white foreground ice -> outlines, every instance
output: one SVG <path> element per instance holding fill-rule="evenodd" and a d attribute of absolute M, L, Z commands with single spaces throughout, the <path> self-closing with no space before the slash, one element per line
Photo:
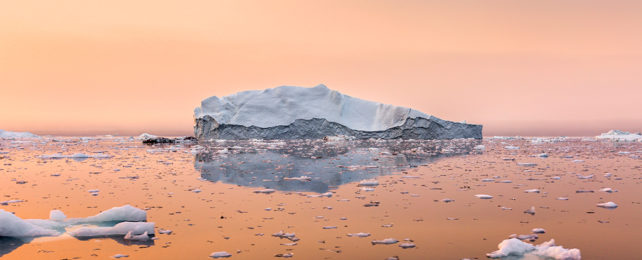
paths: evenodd
<path fill-rule="evenodd" d="M 17 237 L 22 238 L 26 237 L 57 236 L 68 227 L 81 224 L 95 224 L 121 222 L 112 227 L 83 228 L 71 232 L 72 236 L 83 237 L 108 236 L 111 235 L 125 235 L 131 231 L 133 235 L 140 235 L 146 232 L 152 235 L 154 234 L 154 223 L 144 222 L 147 218 L 146 212 L 142 210 L 126 204 L 125 206 L 117 207 L 104 211 L 94 216 L 83 218 L 67 218 L 65 214 L 59 210 L 51 210 L 49 219 L 22 219 L 7 211 L 0 209 L 0 237 Z"/>
<path fill-rule="evenodd" d="M 299 119 L 309 120 L 315 118 L 323 119 L 343 125 L 352 129 L 364 131 L 380 131 L 402 125 L 409 118 L 430 118 L 431 116 L 413 109 L 374 102 L 351 97 L 330 89 L 322 84 L 312 88 L 289 86 L 283 86 L 271 89 L 246 91 L 223 97 L 209 97 L 201 102 L 201 107 L 196 108 L 194 112 L 194 118 L 200 118 L 208 115 L 212 117 L 220 124 L 230 124 L 246 126 L 271 127 L 281 125 L 288 125 Z"/>
<path fill-rule="evenodd" d="M 502 241 L 498 246 L 498 250 L 487 254 L 488 257 L 493 258 L 498 258 L 510 256 L 526 256 L 530 255 L 534 256 L 551 258 L 561 260 L 577 260 L 581 259 L 580 250 L 578 249 L 567 249 L 560 246 L 556 246 L 554 239 L 552 239 L 539 245 L 535 245 L 524 242 L 516 238 L 510 238 Z"/>

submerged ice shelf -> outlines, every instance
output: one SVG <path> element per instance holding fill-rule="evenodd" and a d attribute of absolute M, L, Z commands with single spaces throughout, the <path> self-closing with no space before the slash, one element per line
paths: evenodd
<path fill-rule="evenodd" d="M 223 97 L 213 96 L 202 101 L 201 106 L 196 108 L 194 112 L 195 124 L 194 131 L 196 138 L 203 140 L 214 139 L 312 139 L 341 135 L 361 139 L 375 138 L 392 139 L 429 139 L 482 138 L 482 126 L 443 120 L 413 109 L 363 100 L 342 94 L 323 85 L 311 88 L 284 86 L 264 90 L 246 91 Z"/>

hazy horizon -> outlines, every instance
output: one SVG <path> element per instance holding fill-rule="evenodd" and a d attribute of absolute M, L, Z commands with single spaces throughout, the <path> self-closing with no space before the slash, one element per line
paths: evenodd
<path fill-rule="evenodd" d="M 104 134 L 135 135 L 145 132 L 162 135 L 191 135 L 193 125 L 193 109 L 209 96 L 222 96 L 245 90 L 271 88 L 282 85 L 313 86 L 320 84 L 354 97 L 416 109 L 443 119 L 484 125 L 483 135 L 560 136 L 594 136 L 612 129 L 637 132 L 642 130 L 642 15 L 642 1 L 446 1 L 309 1 L 135 1 L 92 2 L 73 0 L 59 2 L 11 1 L 0 5 L 0 129 L 59 135 L 89 135 Z"/>

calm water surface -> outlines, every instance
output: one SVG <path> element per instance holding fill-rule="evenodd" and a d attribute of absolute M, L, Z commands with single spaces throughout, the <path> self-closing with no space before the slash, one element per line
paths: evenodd
<path fill-rule="evenodd" d="M 209 259 L 211 252 L 224 251 L 232 254 L 231 259 L 278 259 L 274 255 L 292 253 L 294 259 L 383 259 L 394 256 L 404 259 L 484 259 L 486 254 L 497 249 L 497 244 L 512 234 L 530 234 L 533 228 L 545 228 L 535 244 L 553 239 L 561 246 L 580 249 L 583 259 L 641 259 L 642 221 L 642 143 L 616 143 L 577 138 L 536 138 L 440 141 L 293 141 L 287 142 L 223 141 L 197 145 L 145 146 L 130 138 L 50 138 L 31 140 L 0 140 L 0 202 L 15 200 L 0 207 L 24 219 L 47 219 L 51 209 L 60 209 L 69 217 L 88 217 L 110 208 L 127 204 L 146 210 L 149 222 L 154 222 L 157 229 L 173 230 L 171 234 L 155 234 L 155 240 L 144 243 L 130 243 L 118 237 L 78 240 L 65 233 L 59 236 L 30 239 L 0 238 L 0 259 L 106 259 L 118 254 L 128 255 L 130 259 Z M 371 241 L 386 238 L 415 243 L 416 248 L 403 249 L 398 245 L 372 245 Z M 109 158 L 48 158 L 52 154 L 72 155 L 78 153 Z M 297 243 L 271 235 L 280 231 L 296 233 Z M 617 203 L 617 209 L 599 208 L 596 204 L 609 201 Z M 349 237 L 347 233 L 370 232 L 370 237 Z M 493 199 L 477 199 L 476 194 L 491 194 Z M 373 184 L 376 179 L 378 186 L 359 186 L 361 180 Z M 523 213 L 532 206 L 536 209 L 534 215 Z M 618 191 L 611 193 L 599 191 L 607 187 Z M 540 193 L 526 193 L 530 189 L 538 189 Z M 98 189 L 97 196 L 87 191 Z"/>

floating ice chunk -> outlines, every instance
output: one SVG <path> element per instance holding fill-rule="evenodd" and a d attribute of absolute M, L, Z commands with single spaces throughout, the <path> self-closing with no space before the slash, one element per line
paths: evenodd
<path fill-rule="evenodd" d="M 541 153 L 536 156 L 538 157 L 543 158 L 547 158 L 550 156 L 546 153 Z"/>
<path fill-rule="evenodd" d="M 538 235 L 534 234 L 526 234 L 518 235 L 514 234 L 509 237 L 511 238 L 516 238 L 523 241 L 524 240 L 528 240 L 532 242 L 538 239 Z"/>
<path fill-rule="evenodd" d="M 562 179 L 561 178 L 560 176 L 554 176 L 552 177 L 551 178 L 551 179 L 558 180 Z"/>
<path fill-rule="evenodd" d="M 613 209 L 618 207 L 619 206 L 615 203 L 611 201 L 604 203 L 598 203 L 597 206 L 599 207 Z"/>
<path fill-rule="evenodd" d="M 112 227 L 85 227 L 68 233 L 72 236 L 78 238 L 92 238 L 96 237 L 117 236 L 124 236 L 128 234 L 131 236 L 144 234 L 145 233 L 154 235 L 154 222 L 121 222 Z"/>
<path fill-rule="evenodd" d="M 540 193 L 540 190 L 538 189 L 529 189 L 524 191 L 526 193 Z"/>
<path fill-rule="evenodd" d="M 568 200 L 568 197 L 558 197 L 557 200 Z"/>
<path fill-rule="evenodd" d="M 404 248 L 402 249 L 414 248 L 417 246 L 413 243 L 407 242 L 408 243 L 403 243 L 399 244 L 399 247 Z"/>
<path fill-rule="evenodd" d="M 512 183 L 512 180 L 498 180 L 500 181 L 495 181 L 498 183 Z"/>
<path fill-rule="evenodd" d="M 441 200 L 441 201 L 445 203 L 448 203 L 456 201 L 454 199 L 446 198 Z"/>
<path fill-rule="evenodd" d="M 532 233 L 538 234 L 542 234 L 546 232 L 545 229 L 541 228 L 534 228 L 533 230 L 532 228 Z"/>
<path fill-rule="evenodd" d="M 17 203 L 24 202 L 24 200 L 8 200 L 6 201 L 2 201 L 1 200 L 0 205 L 6 205 L 14 203 Z"/>
<path fill-rule="evenodd" d="M 358 233 L 348 233 L 347 236 L 350 237 L 368 237 L 372 234 L 368 233 L 360 232 Z"/>
<path fill-rule="evenodd" d="M 121 254 L 115 254 L 117 255 L 113 255 L 112 257 L 117 259 L 121 258 L 125 258 L 129 257 L 129 255 Z"/>
<path fill-rule="evenodd" d="M 535 163 L 531 163 L 525 162 L 527 163 L 516 163 L 520 166 L 527 167 L 533 167 L 538 165 Z"/>
<path fill-rule="evenodd" d="M 486 178 L 481 180 L 483 182 L 494 182 L 495 180 L 494 179 Z"/>
<path fill-rule="evenodd" d="M 294 256 L 294 254 L 290 252 L 291 253 L 286 253 L 284 254 L 280 253 L 275 255 L 275 257 L 277 257 L 290 258 Z"/>
<path fill-rule="evenodd" d="M 498 246 L 499 250 L 487 254 L 488 257 L 493 258 L 499 258 L 511 256 L 517 257 L 530 255 L 535 256 L 544 257 L 562 260 L 581 260 L 580 249 L 567 249 L 560 246 L 556 246 L 553 239 L 536 246 L 519 240 L 515 238 L 511 238 L 502 241 Z"/>
<path fill-rule="evenodd" d="M 299 177 L 284 177 L 283 180 L 290 181 L 301 181 L 306 182 L 311 181 L 312 178 L 308 176 L 301 176 Z"/>
<path fill-rule="evenodd" d="M 606 173 L 605 172 L 604 177 L 609 178 L 612 176 L 612 173 Z"/>
<path fill-rule="evenodd" d="M 476 194 L 475 196 L 480 199 L 492 199 L 493 197 L 493 196 L 485 194 Z"/>
<path fill-rule="evenodd" d="M 225 258 L 233 256 L 231 254 L 224 251 L 220 251 L 218 252 L 214 252 L 210 254 L 210 257 L 215 258 Z"/>
<path fill-rule="evenodd" d="M 120 207 L 115 207 L 97 214 L 97 215 L 85 218 L 74 218 L 68 219 L 68 222 L 75 224 L 84 223 L 114 222 L 121 222 L 125 221 L 132 222 L 137 222 L 146 221 L 147 217 L 147 213 L 143 210 L 134 207 L 130 205 L 125 205 Z"/>
<path fill-rule="evenodd" d="M 516 146 L 505 146 L 504 148 L 507 150 L 517 150 L 521 148 L 517 146 Z"/>
<path fill-rule="evenodd" d="M 595 176 L 593 174 L 585 176 L 583 175 L 578 174 L 577 177 L 579 179 L 591 179 Z"/>
<path fill-rule="evenodd" d="M 535 208 L 536 207 L 532 206 L 530 208 L 524 211 L 524 213 L 532 215 L 535 215 Z"/>
<path fill-rule="evenodd" d="M 170 234 L 174 231 L 171 230 L 161 229 L 160 228 L 158 232 L 161 234 Z"/>
<path fill-rule="evenodd" d="M 357 185 L 360 186 L 378 186 L 379 184 L 380 183 L 376 180 L 363 180 Z"/>
<path fill-rule="evenodd" d="M 295 233 L 286 233 L 282 231 L 279 231 L 279 232 L 272 234 L 272 236 L 282 238 L 288 239 L 294 242 L 298 241 L 300 239 L 296 237 Z"/>
<path fill-rule="evenodd" d="M 483 151 L 485 150 L 485 146 L 483 145 L 477 145 L 472 149 L 479 151 Z"/>
<path fill-rule="evenodd" d="M 264 189 L 260 190 L 257 190 L 253 191 L 254 193 L 269 194 L 273 193 L 276 191 L 273 189 Z"/>
<path fill-rule="evenodd" d="M 337 229 L 337 226 L 324 226 L 323 229 Z"/>
<path fill-rule="evenodd" d="M 78 159 L 85 159 L 89 158 L 102 159 L 111 158 L 114 156 L 100 153 L 96 154 L 90 155 L 82 153 L 78 153 L 71 155 L 65 155 L 58 153 L 54 154 L 48 155 L 41 155 L 40 158 L 43 159 L 61 159 L 65 158 Z"/>
<path fill-rule="evenodd" d="M 612 188 L 605 187 L 607 188 L 603 188 L 599 190 L 602 192 L 606 192 L 610 193 L 617 192 L 617 190 L 613 190 Z"/>
<path fill-rule="evenodd" d="M 131 230 L 123 237 L 124 240 L 135 241 L 147 241 L 149 240 L 149 236 L 147 231 L 140 235 L 133 235 Z"/>
<path fill-rule="evenodd" d="M 39 226 L 24 220 L 7 211 L 0 209 L 0 237 L 31 237 L 50 236 L 54 236 L 59 235 L 59 232 Z"/>
<path fill-rule="evenodd" d="M 642 140 L 642 135 L 639 133 L 631 133 L 623 131 L 617 130 L 611 130 L 606 133 L 603 133 L 598 136 L 596 136 L 596 139 L 610 140 L 615 141 L 638 141 Z"/>
<path fill-rule="evenodd" d="M 373 245 L 380 244 L 394 244 L 400 242 L 396 239 L 392 238 L 385 238 L 387 239 L 378 240 L 374 240 L 370 243 Z"/>

